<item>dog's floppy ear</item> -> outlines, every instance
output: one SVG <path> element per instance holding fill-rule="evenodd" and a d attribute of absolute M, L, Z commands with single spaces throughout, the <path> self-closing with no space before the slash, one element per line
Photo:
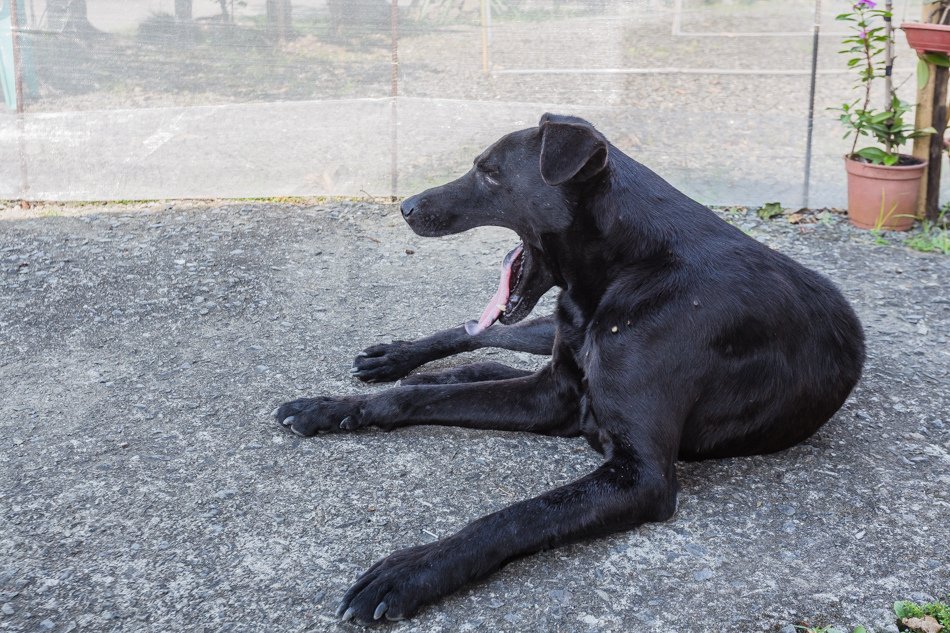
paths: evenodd
<path fill-rule="evenodd" d="M 608 144 L 606 138 L 589 123 L 578 118 L 545 113 L 540 119 L 539 126 L 542 136 L 542 144 L 540 158 L 540 170 L 544 182 L 549 185 L 559 185 L 571 180 L 580 181 L 588 180 L 606 167 L 608 158 Z"/>

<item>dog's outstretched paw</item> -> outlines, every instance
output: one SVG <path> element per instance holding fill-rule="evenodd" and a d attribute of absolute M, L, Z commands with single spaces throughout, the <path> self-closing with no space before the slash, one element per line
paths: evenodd
<path fill-rule="evenodd" d="M 440 542 L 399 550 L 378 562 L 359 578 L 343 597 L 336 613 L 343 621 L 355 620 L 366 623 L 382 620 L 398 621 L 412 617 L 420 607 L 433 602 L 457 588 L 455 578 L 457 574 L 447 572 L 446 561 L 440 555 Z"/>
<path fill-rule="evenodd" d="M 393 381 L 405 376 L 423 362 L 413 351 L 413 343 L 409 341 L 394 341 L 390 343 L 370 346 L 356 356 L 351 374 L 355 377 L 365 382 L 382 382 Z"/>
<path fill-rule="evenodd" d="M 361 428 L 360 403 L 350 398 L 317 397 L 319 398 L 303 398 L 283 404 L 274 411 L 273 415 L 282 426 L 301 436 L 311 436 L 321 432 L 340 432 L 351 431 Z"/>

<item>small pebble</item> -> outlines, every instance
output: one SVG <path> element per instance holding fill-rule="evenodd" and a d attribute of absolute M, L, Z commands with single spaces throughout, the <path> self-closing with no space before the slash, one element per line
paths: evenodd
<path fill-rule="evenodd" d="M 712 578 L 716 575 L 713 570 L 709 568 L 705 568 L 694 573 L 694 579 L 697 581 L 704 581 Z"/>
<path fill-rule="evenodd" d="M 685 546 L 686 551 L 695 556 L 701 557 L 706 555 L 706 549 L 699 545 L 694 543 L 690 543 Z"/>
<path fill-rule="evenodd" d="M 566 590 L 560 589 L 558 590 L 552 590 L 548 592 L 548 596 L 555 602 L 564 604 L 568 602 L 568 594 Z"/>
<path fill-rule="evenodd" d="M 4 615 L 12 615 L 15 611 L 11 603 L 4 603 L 0 609 Z"/>

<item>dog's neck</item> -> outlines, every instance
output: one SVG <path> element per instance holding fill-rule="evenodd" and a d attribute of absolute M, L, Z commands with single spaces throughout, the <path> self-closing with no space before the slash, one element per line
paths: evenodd
<path fill-rule="evenodd" d="M 562 288 L 588 317 L 595 312 L 613 280 L 623 277 L 628 282 L 653 275 L 659 270 L 674 264 L 670 259 L 671 243 L 677 240 L 671 217 L 690 205 L 701 206 L 676 191 L 655 174 L 631 159 L 623 168 L 637 170 L 636 177 L 614 178 L 608 175 L 604 182 L 579 192 L 573 223 L 562 232 L 541 236 L 542 246 L 557 285 Z M 623 183 L 642 182 L 649 179 L 657 181 L 666 187 L 653 183 L 651 198 Z M 655 209 L 664 209 L 669 215 L 659 215 Z M 659 199 L 668 196 L 674 199 Z"/>

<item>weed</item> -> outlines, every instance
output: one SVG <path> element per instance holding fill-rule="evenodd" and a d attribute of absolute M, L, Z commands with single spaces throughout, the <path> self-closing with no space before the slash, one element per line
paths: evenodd
<path fill-rule="evenodd" d="M 950 629 L 950 606 L 940 601 L 933 602 L 920 605 L 914 602 L 908 601 L 897 601 L 894 605 L 894 611 L 899 619 L 912 618 L 922 618 L 929 616 L 933 618 L 946 629 Z"/>
<path fill-rule="evenodd" d="M 921 604 L 906 600 L 894 602 L 893 609 L 899 621 L 909 618 L 923 618 L 930 617 L 943 627 L 942 631 L 950 631 L 950 605 L 939 601 Z M 795 629 L 803 633 L 850 633 L 871 633 L 870 629 L 863 626 L 857 626 L 852 629 L 842 629 L 834 626 L 812 627 L 804 625 L 795 625 Z M 910 633 L 919 633 L 919 629 L 912 627 L 913 623 L 909 626 L 900 621 L 899 626 Z"/>
<path fill-rule="evenodd" d="M 904 243 L 908 247 L 923 252 L 936 252 L 946 255 L 950 255 L 950 230 L 947 218 L 948 206 L 944 206 L 936 222 L 931 222 L 926 219 L 922 221 L 921 232 L 908 238 Z"/>
<path fill-rule="evenodd" d="M 757 210 L 757 215 L 764 220 L 769 220 L 775 217 L 783 214 L 783 209 L 781 203 L 777 202 L 771 202 L 763 205 L 761 208 Z"/>

